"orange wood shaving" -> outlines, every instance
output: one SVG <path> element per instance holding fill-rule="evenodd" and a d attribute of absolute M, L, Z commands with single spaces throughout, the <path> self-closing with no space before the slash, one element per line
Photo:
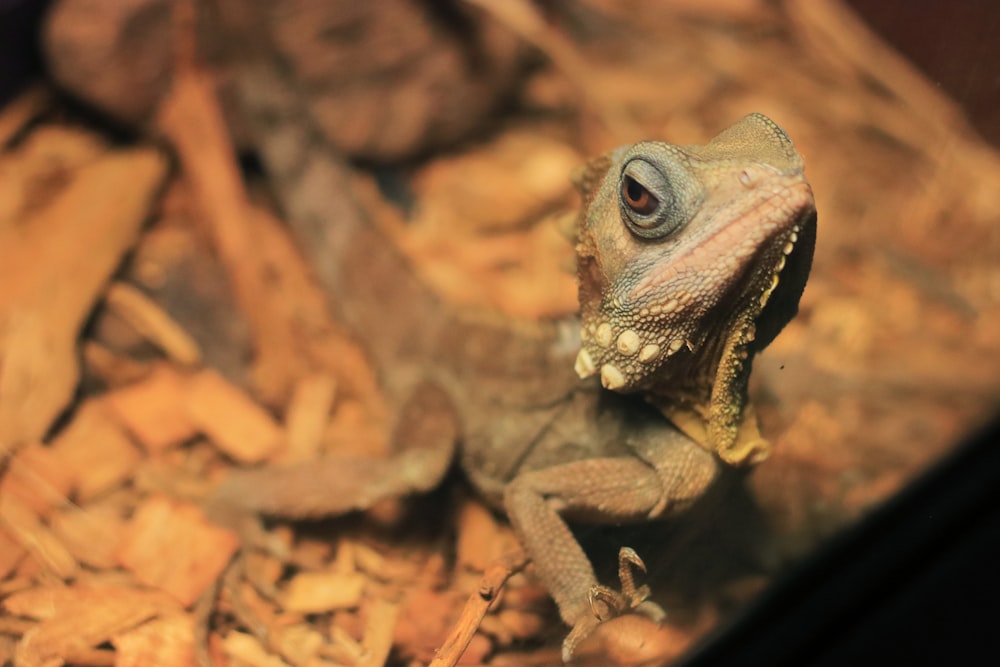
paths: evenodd
<path fill-rule="evenodd" d="M 197 433 L 197 428 L 185 408 L 186 378 L 173 367 L 167 364 L 160 364 L 154 367 L 150 375 L 141 381 L 111 392 L 106 398 L 109 407 L 118 419 L 148 452 L 156 452 L 179 444 L 191 438 Z"/>
<path fill-rule="evenodd" d="M 145 501 L 137 510 L 116 553 L 119 563 L 134 574 L 139 581 L 168 592 L 185 606 L 189 606 L 216 581 L 237 549 L 239 542 L 237 536 L 230 531 L 209 524 L 198 507 L 159 496 Z"/>
<path fill-rule="evenodd" d="M 70 478 L 74 497 L 79 502 L 85 502 L 119 486 L 131 477 L 140 459 L 140 453 L 114 417 L 106 402 L 101 399 L 91 399 L 80 405 L 69 424 L 54 440 L 51 448 L 54 455 L 64 466 Z"/>
<path fill-rule="evenodd" d="M 232 384 L 215 371 L 206 369 L 187 380 L 184 404 L 191 422 L 225 453 L 240 462 L 251 463 L 262 461 L 280 447 L 284 439 L 283 431 L 271 415 L 241 389 Z"/>

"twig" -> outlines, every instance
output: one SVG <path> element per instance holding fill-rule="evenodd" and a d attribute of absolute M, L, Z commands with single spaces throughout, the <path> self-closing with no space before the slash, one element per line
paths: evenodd
<path fill-rule="evenodd" d="M 477 592 L 471 595 L 466 604 L 450 635 L 428 667 L 454 667 L 463 654 L 490 607 L 497 597 L 501 588 L 512 575 L 523 570 L 528 561 L 525 552 L 518 551 L 504 557 L 497 563 L 489 567 L 484 573 Z"/>

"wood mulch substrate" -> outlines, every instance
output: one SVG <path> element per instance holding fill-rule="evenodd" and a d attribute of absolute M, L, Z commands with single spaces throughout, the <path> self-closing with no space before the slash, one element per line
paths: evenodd
<path fill-rule="evenodd" d="M 159 142 L 121 142 L 73 118 L 46 88 L 31 89 L 0 113 L 0 664 L 17 665 L 337 665 L 428 664 L 492 565 L 517 548 L 510 527 L 473 496 L 457 474 L 430 496 L 387 502 L 364 514 L 308 524 L 273 520 L 255 540 L 209 519 L 200 502 L 229 469 L 312 459 L 331 451 L 387 456 L 390 417 L 362 348 L 330 315 L 339 295 L 324 295 L 256 183 L 246 190 L 204 73 L 193 69 L 178 77 L 156 120 Z M 805 155 L 821 214 L 815 270 L 799 316 L 759 362 L 753 390 L 776 451 L 707 531 L 678 525 L 645 530 L 665 545 L 662 557 L 648 559 L 652 586 L 673 615 L 669 630 L 675 653 L 761 587 L 769 575 L 899 488 L 995 407 L 1000 367 L 999 156 L 970 132 L 956 107 L 833 1 L 690 3 L 690 9 L 621 11 L 594 0 L 613 28 L 579 41 L 568 65 L 562 41 L 552 54 L 564 69 L 541 68 L 526 85 L 526 101 L 536 111 L 492 137 L 407 171 L 417 205 L 406 225 L 396 208 L 374 204 L 382 223 L 428 281 L 454 303 L 485 305 L 529 318 L 574 308 L 571 250 L 558 231 L 575 201 L 564 175 L 589 152 L 607 146 L 613 132 L 598 129 L 578 100 L 603 95 L 643 134 L 696 144 L 749 110 L 764 111 L 784 125 Z M 563 627 L 529 569 L 513 575 L 475 634 L 461 664 L 556 665 Z M 371 176 L 359 171 L 356 187 L 369 202 L 379 193 Z M 541 110 L 580 125 L 571 142 Z"/>

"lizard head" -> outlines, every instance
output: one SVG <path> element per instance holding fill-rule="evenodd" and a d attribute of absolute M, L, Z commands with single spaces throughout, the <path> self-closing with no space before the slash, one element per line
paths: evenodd
<path fill-rule="evenodd" d="M 703 425 L 702 443 L 732 462 L 754 457 L 753 452 L 737 452 L 736 437 L 742 424 L 748 376 L 753 355 L 767 345 L 796 313 L 812 260 L 816 216 L 812 191 L 804 176 L 802 160 L 784 131 L 762 114 L 750 114 L 703 146 L 678 146 L 657 142 L 644 142 L 620 148 L 591 162 L 576 180 L 585 197 L 577 244 L 582 345 L 575 367 L 581 378 L 598 374 L 605 388 L 621 392 L 643 392 L 669 416 L 696 415 Z"/>

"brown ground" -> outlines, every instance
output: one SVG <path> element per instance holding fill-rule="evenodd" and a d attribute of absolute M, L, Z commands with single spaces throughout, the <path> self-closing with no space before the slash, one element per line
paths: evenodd
<path fill-rule="evenodd" d="M 164 149 L 142 139 L 124 141 L 78 115 L 42 85 L 0 112 L 0 665 L 189 665 L 198 657 L 222 665 L 375 665 L 428 663 L 487 566 L 513 544 L 510 529 L 472 496 L 458 474 L 430 496 L 388 503 L 362 515 L 311 524 L 269 523 L 272 553 L 253 551 L 226 568 L 242 544 L 235 533 L 208 522 L 197 502 L 230 467 L 306 459 L 334 450 L 384 456 L 387 422 L 373 375 L 354 339 L 333 320 L 327 296 L 321 293 L 283 224 L 261 204 L 265 184 L 252 180 L 247 200 L 204 79 L 180 77 L 155 118 Z M 997 409 L 1000 378 L 1000 156 L 969 129 L 957 107 L 832 0 L 677 2 L 671 10 L 626 11 L 605 0 L 587 0 L 558 16 L 558 27 L 534 37 L 559 66 L 541 65 L 524 83 L 521 104 L 489 133 L 393 172 L 413 194 L 407 225 L 397 208 L 377 202 L 371 174 L 359 172 L 355 186 L 427 279 L 455 304 L 487 306 L 528 318 L 574 309 L 573 279 L 563 268 L 572 251 L 554 229 L 574 201 L 565 174 L 587 154 L 645 136 L 698 144 L 748 111 L 763 111 L 784 126 L 804 155 L 820 213 L 815 269 L 798 317 L 758 361 L 752 391 L 775 454 L 746 481 L 682 521 L 635 530 L 581 534 L 591 553 L 613 555 L 624 542 L 643 552 L 656 596 L 672 613 L 668 631 L 674 653 L 751 597 L 777 571 L 896 491 Z M 464 664 L 539 665 L 556 663 L 561 628 L 543 591 L 517 574 L 471 644 Z M 485 14 L 488 19 L 519 27 L 532 17 Z"/>

